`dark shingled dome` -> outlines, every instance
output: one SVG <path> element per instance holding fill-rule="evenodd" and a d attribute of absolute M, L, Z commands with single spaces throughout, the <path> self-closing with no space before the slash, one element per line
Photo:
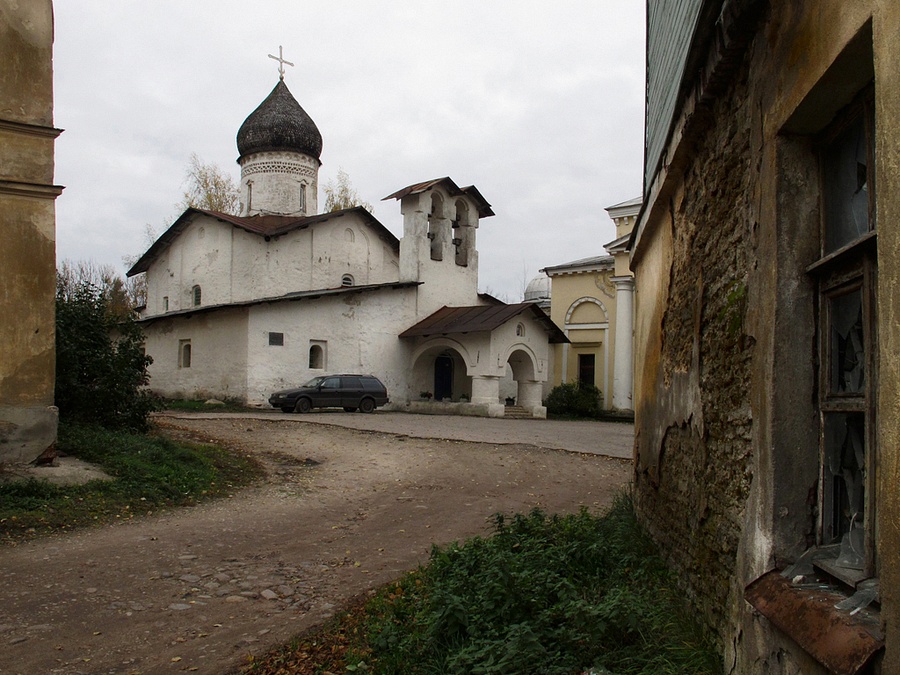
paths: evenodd
<path fill-rule="evenodd" d="M 281 79 L 269 95 L 246 119 L 237 133 L 237 147 L 241 157 L 257 152 L 268 151 L 295 151 L 319 158 L 322 150 L 322 137 L 314 122 L 295 99 Z"/>

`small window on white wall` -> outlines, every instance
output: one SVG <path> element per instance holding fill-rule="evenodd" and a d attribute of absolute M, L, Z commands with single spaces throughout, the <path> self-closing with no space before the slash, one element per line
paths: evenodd
<path fill-rule="evenodd" d="M 311 341 L 309 351 L 309 369 L 324 370 L 326 366 L 326 349 L 327 343 L 323 341 Z"/>
<path fill-rule="evenodd" d="M 281 332 L 268 332 L 268 344 L 271 346 L 284 346 L 284 334 Z"/>
<path fill-rule="evenodd" d="M 192 347 L 190 339 L 186 340 L 179 340 L 178 368 L 190 368 L 192 361 Z"/>
<path fill-rule="evenodd" d="M 163 312 L 168 312 L 169 310 L 169 300 L 168 296 L 164 296 L 162 300 L 163 304 Z"/>
<path fill-rule="evenodd" d="M 201 288 L 199 285 L 195 285 L 192 289 L 192 300 L 194 306 L 200 306 L 202 298 Z"/>
<path fill-rule="evenodd" d="M 349 287 L 354 285 L 354 280 L 353 276 L 349 274 L 342 275 L 341 285 L 344 287 Z"/>
<path fill-rule="evenodd" d="M 516 327 L 516 335 L 520 337 L 524 337 L 525 335 L 525 328 L 524 324 L 520 323 L 518 323 Z"/>

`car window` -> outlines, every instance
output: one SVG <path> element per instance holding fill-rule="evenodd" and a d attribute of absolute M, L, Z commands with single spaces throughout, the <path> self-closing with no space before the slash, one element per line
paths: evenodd
<path fill-rule="evenodd" d="M 301 386 L 308 388 L 314 388 L 319 385 L 319 384 L 324 378 L 321 376 L 317 376 L 307 382 Z"/>
<path fill-rule="evenodd" d="M 384 385 L 380 381 L 375 378 L 362 378 L 362 385 L 365 390 L 372 391 L 381 391 L 384 389 Z"/>
<path fill-rule="evenodd" d="M 321 389 L 338 389 L 340 386 L 340 378 L 334 377 L 324 378 L 321 385 Z"/>
<path fill-rule="evenodd" d="M 342 383 L 342 388 L 347 389 L 358 389 L 363 388 L 359 377 L 344 377 L 340 379 Z"/>

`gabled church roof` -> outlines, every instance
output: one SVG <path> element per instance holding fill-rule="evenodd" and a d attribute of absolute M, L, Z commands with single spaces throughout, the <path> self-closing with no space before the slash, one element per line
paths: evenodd
<path fill-rule="evenodd" d="M 262 215 L 244 217 L 213 211 L 189 208 L 160 236 L 127 273 L 129 277 L 147 271 L 152 262 L 168 248 L 198 215 L 205 215 L 262 237 L 277 237 L 295 230 L 304 229 L 345 214 L 356 213 L 374 230 L 381 240 L 390 246 L 399 255 L 399 240 L 364 207 L 359 206 L 313 216 L 301 217 L 292 216 Z"/>
<path fill-rule="evenodd" d="M 448 177 L 444 177 L 411 185 L 383 198 L 382 201 L 393 199 L 399 200 L 408 195 L 425 192 L 438 185 L 443 186 L 451 196 L 467 195 L 474 201 L 478 210 L 479 219 L 495 215 L 489 204 L 474 185 L 461 188 L 457 186 L 453 180 Z"/>
<path fill-rule="evenodd" d="M 570 342 L 566 336 L 546 314 L 532 302 L 504 305 L 469 306 L 459 307 L 444 307 L 401 333 L 399 337 L 417 337 L 478 332 L 490 332 L 526 311 L 535 319 L 544 326 L 548 334 L 548 339 L 551 344 Z"/>

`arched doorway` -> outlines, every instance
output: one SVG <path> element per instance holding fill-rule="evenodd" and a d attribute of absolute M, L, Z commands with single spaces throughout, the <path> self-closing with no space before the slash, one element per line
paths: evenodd
<path fill-rule="evenodd" d="M 537 381 L 537 377 L 534 354 L 522 348 L 514 348 L 509 355 L 507 361 L 508 373 L 512 375 L 515 394 L 514 398 L 517 405 L 527 408 L 535 408 L 541 406 L 541 383 Z M 501 391 L 501 396 L 509 396 Z"/>
<path fill-rule="evenodd" d="M 434 397 L 436 401 L 447 399 L 451 399 L 453 395 L 454 365 L 452 356 L 445 354 L 441 354 L 435 358 L 434 367 Z"/>

